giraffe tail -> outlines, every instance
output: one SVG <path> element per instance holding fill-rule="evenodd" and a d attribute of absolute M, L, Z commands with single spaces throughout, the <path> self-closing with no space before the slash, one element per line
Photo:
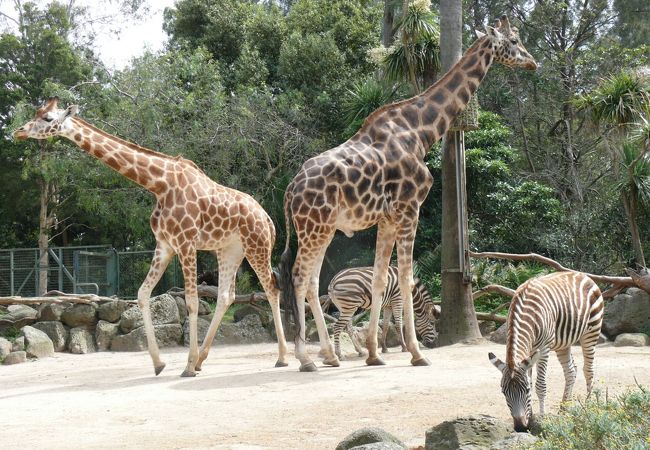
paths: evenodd
<path fill-rule="evenodd" d="M 301 325 L 297 319 L 298 315 L 298 307 L 294 287 L 292 276 L 292 271 L 294 260 L 290 247 L 291 237 L 291 219 L 289 209 L 291 198 L 289 191 L 291 187 L 290 184 L 285 193 L 284 202 L 285 234 L 286 244 L 278 265 L 279 276 L 278 281 L 281 292 L 282 306 L 284 310 L 285 320 L 288 326 L 292 317 L 296 325 L 294 337 L 299 335 Z"/>

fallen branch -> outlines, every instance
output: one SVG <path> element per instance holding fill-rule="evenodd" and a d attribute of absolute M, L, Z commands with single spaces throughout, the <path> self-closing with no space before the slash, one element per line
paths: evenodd
<path fill-rule="evenodd" d="M 506 316 L 499 315 L 492 313 L 488 313 L 476 312 L 476 316 L 478 320 L 491 321 L 502 323 L 504 323 L 508 320 Z"/>
<path fill-rule="evenodd" d="M 73 303 L 88 304 L 94 302 L 100 302 L 115 301 L 117 298 L 100 296 L 93 294 L 69 294 L 58 291 L 49 291 L 44 296 L 28 297 L 16 296 L 0 297 L 0 304 L 4 305 L 19 304 L 54 304 Z"/>
<path fill-rule="evenodd" d="M 514 290 L 504 286 L 493 284 L 484 287 L 474 292 L 472 295 L 473 300 L 475 301 L 479 298 L 490 293 L 496 293 L 510 298 L 514 295 L 515 291 Z"/>
<path fill-rule="evenodd" d="M 610 298 L 614 296 L 623 289 L 627 287 L 637 287 L 645 291 L 650 293 L 650 272 L 644 269 L 638 273 L 630 269 L 625 269 L 631 277 L 609 276 L 584 273 L 597 283 L 609 284 L 613 286 L 602 294 L 604 298 Z M 517 261 L 535 261 L 549 266 L 559 271 L 567 271 L 576 272 L 572 269 L 566 268 L 556 261 L 546 257 L 534 253 L 524 254 L 515 254 L 495 252 L 469 252 L 470 256 L 477 258 L 488 258 L 505 259 Z"/>

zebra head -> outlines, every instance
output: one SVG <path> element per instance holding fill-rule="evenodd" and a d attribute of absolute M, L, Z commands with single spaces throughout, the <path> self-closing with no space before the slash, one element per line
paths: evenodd
<path fill-rule="evenodd" d="M 502 373 L 501 388 L 514 421 L 514 427 L 517 432 L 524 432 L 528 430 L 529 422 L 532 416 L 531 383 L 531 370 L 533 366 L 539 358 L 540 354 L 537 351 L 535 354 L 525 359 L 518 365 L 512 369 L 495 356 L 493 353 L 489 353 L 490 362 Z"/>
<path fill-rule="evenodd" d="M 437 346 L 438 334 L 435 324 L 440 314 L 432 301 L 424 302 L 423 309 L 423 314 L 418 314 L 416 310 L 416 317 L 415 322 L 416 330 L 423 344 L 428 348 L 433 348 Z"/>

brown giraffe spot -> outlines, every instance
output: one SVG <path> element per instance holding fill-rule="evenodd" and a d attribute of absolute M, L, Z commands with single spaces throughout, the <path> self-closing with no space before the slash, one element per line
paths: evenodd
<path fill-rule="evenodd" d="M 467 72 L 467 77 L 481 81 L 485 75 L 485 70 L 481 67 L 477 67 Z"/>
<path fill-rule="evenodd" d="M 91 147 L 91 146 L 90 142 L 86 141 L 85 141 L 81 143 L 81 148 L 86 151 L 89 151 Z"/>
<path fill-rule="evenodd" d="M 438 122 L 436 127 L 436 131 L 437 131 L 439 137 L 442 137 L 445 133 L 447 129 L 447 122 L 445 118 L 441 117 Z"/>
<path fill-rule="evenodd" d="M 383 179 L 381 172 L 377 173 L 373 179 L 371 187 L 371 191 L 376 195 L 381 195 L 382 191 L 383 181 Z"/>
<path fill-rule="evenodd" d="M 82 137 L 83 136 L 79 133 L 76 133 L 74 136 L 74 140 L 76 141 L 80 141 Z"/>
<path fill-rule="evenodd" d="M 460 85 L 462 83 L 463 77 L 461 73 L 455 72 L 457 73 L 454 73 L 450 80 L 445 84 L 445 87 L 448 91 L 453 93 Z"/>
<path fill-rule="evenodd" d="M 423 98 L 418 98 L 418 100 L 413 105 L 419 109 L 421 109 L 425 106 L 425 102 Z"/>
<path fill-rule="evenodd" d="M 326 198 L 328 202 L 333 202 L 335 201 L 335 197 L 338 193 L 338 188 L 336 185 L 332 184 L 328 185 L 325 191 Z"/>
<path fill-rule="evenodd" d="M 325 186 L 325 180 L 321 177 L 319 176 L 314 178 L 310 178 L 307 182 L 307 188 L 319 190 L 322 190 Z"/>
<path fill-rule="evenodd" d="M 360 194 L 361 194 L 367 191 L 370 185 L 370 179 L 366 177 L 363 177 L 359 182 L 357 189 L 359 193 Z"/>
<path fill-rule="evenodd" d="M 350 205 L 355 203 L 358 201 L 355 188 L 354 186 L 347 184 L 343 186 L 343 192 L 345 201 Z"/>
<path fill-rule="evenodd" d="M 358 205 L 354 210 L 354 214 L 356 218 L 362 218 L 364 214 L 364 208 L 362 205 Z"/>
<path fill-rule="evenodd" d="M 474 66 L 477 62 L 478 58 L 476 54 L 471 54 L 467 59 L 462 66 L 462 70 L 467 70 Z"/>
<path fill-rule="evenodd" d="M 438 116 L 438 112 L 436 108 L 434 106 L 430 105 L 424 110 L 423 115 L 423 122 L 424 124 L 428 124 L 433 123 L 433 122 L 436 118 Z"/>
<path fill-rule="evenodd" d="M 440 90 L 442 89 L 436 89 L 436 91 L 432 94 L 431 99 L 436 103 L 440 105 L 444 104 L 447 98 L 447 96 Z M 429 106 L 430 109 L 433 106 Z"/>
<path fill-rule="evenodd" d="M 445 107 L 445 113 L 446 113 L 448 117 L 452 118 L 456 116 L 459 112 L 459 108 L 457 104 L 455 103 L 451 103 Z"/>
<path fill-rule="evenodd" d="M 485 39 L 481 44 L 481 48 L 485 48 L 489 47 L 491 43 L 490 39 Z"/>
<path fill-rule="evenodd" d="M 400 178 L 402 174 L 400 168 L 397 166 L 390 166 L 386 168 L 385 173 L 385 179 L 386 181 L 390 181 L 395 180 Z"/>
<path fill-rule="evenodd" d="M 134 169 L 133 168 L 129 168 L 127 169 L 122 171 L 121 173 L 126 177 L 132 180 L 138 180 L 138 175 Z"/>
<path fill-rule="evenodd" d="M 409 106 L 403 109 L 402 113 L 404 117 L 410 126 L 411 128 L 415 128 L 419 126 L 419 116 L 418 111 L 415 107 Z"/>
<path fill-rule="evenodd" d="M 458 93 L 458 96 L 461 101 L 463 104 L 467 104 L 469 101 L 470 95 L 468 91 L 465 87 L 462 87 Z"/>
<path fill-rule="evenodd" d="M 412 197 L 415 193 L 416 187 L 414 183 L 408 180 L 403 180 L 400 192 L 399 199 L 403 201 L 407 200 Z"/>
<path fill-rule="evenodd" d="M 359 179 L 361 175 L 361 174 L 360 170 L 354 167 L 349 167 L 347 170 L 347 179 L 352 183 L 356 183 Z"/>

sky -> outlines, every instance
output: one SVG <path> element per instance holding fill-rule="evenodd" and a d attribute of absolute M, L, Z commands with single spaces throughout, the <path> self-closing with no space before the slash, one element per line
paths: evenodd
<path fill-rule="evenodd" d="M 149 11 L 142 20 L 136 20 L 120 19 L 120 23 L 96 26 L 97 39 L 95 45 L 97 52 L 107 67 L 118 69 L 124 68 L 132 58 L 142 55 L 146 49 L 153 51 L 161 50 L 167 38 L 166 34 L 162 29 L 164 7 L 174 7 L 174 0 L 147 0 Z M 74 0 L 77 5 L 89 7 L 91 16 L 97 17 L 107 14 L 107 8 L 116 7 L 105 0 Z M 6 0 L 0 0 L 0 12 L 11 17 L 16 16 L 12 1 Z M 111 32 L 111 28 L 118 28 L 122 31 L 117 35 Z M 36 3 L 43 5 L 50 2 L 47 0 L 37 0 Z M 11 26 L 10 22 L 4 21 L 3 25 Z"/>

